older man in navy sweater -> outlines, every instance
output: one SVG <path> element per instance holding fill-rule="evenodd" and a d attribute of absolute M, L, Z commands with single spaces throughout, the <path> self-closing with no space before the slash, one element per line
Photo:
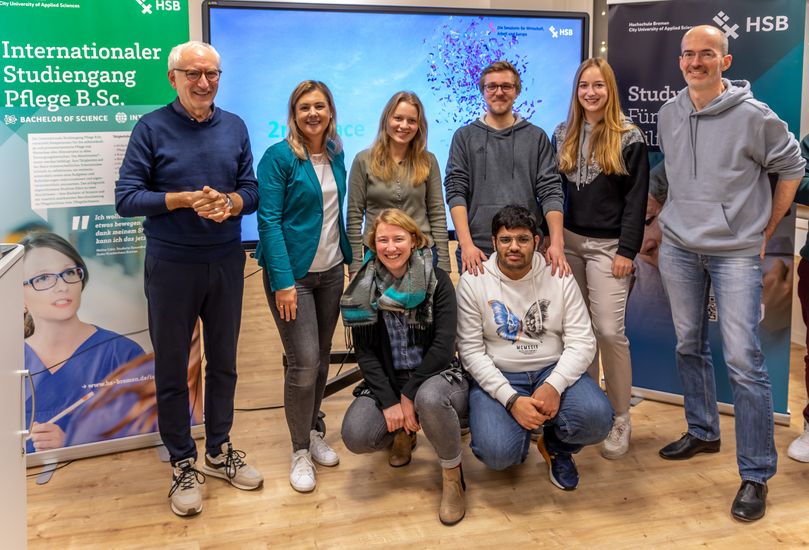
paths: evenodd
<path fill-rule="evenodd" d="M 197 450 L 191 435 L 187 370 L 192 335 L 198 317 L 202 319 L 206 360 L 205 408 L 206 454 L 201 472 L 225 479 L 238 489 L 257 489 L 264 481 L 257 469 L 245 463 L 243 452 L 233 449 L 229 437 L 233 419 L 233 404 L 236 382 L 236 351 L 240 325 L 245 257 L 241 245 L 240 216 L 257 210 L 258 192 L 248 134 L 244 123 L 239 117 L 214 106 L 221 71 L 219 54 L 208 44 L 194 41 L 175 46 L 168 57 L 168 79 L 178 95 L 174 102 L 142 117 L 134 127 L 116 186 L 116 209 L 121 216 L 145 216 L 144 231 L 146 238 L 145 283 L 151 340 L 154 348 L 159 430 L 171 457 L 173 476 L 169 497 L 172 510 L 181 517 L 201 512 L 202 498 L 199 483 L 205 479 L 196 468 Z"/>

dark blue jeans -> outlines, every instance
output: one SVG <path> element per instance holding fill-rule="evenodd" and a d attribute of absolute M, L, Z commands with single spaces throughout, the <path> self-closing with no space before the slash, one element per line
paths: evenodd
<path fill-rule="evenodd" d="M 562 393 L 558 412 L 555 417 L 545 422 L 544 429 L 546 446 L 550 452 L 577 453 L 583 446 L 599 443 L 605 439 L 611 428 L 614 414 L 609 402 L 601 388 L 586 373 Z M 531 441 L 531 432 L 520 425 L 498 400 L 493 398 L 474 381 L 470 387 L 469 406 L 469 416 L 471 435 L 471 448 L 476 457 L 489 467 L 496 470 L 502 470 L 521 463 L 526 459 Z M 502 372 L 510 384 L 520 395 L 529 396 L 541 385 L 553 370 L 554 365 L 541 370 L 517 373 Z"/>
<path fill-rule="evenodd" d="M 236 357 L 241 317 L 245 255 L 240 246 L 233 254 L 211 263 L 181 263 L 146 256 L 144 282 L 147 301 L 150 336 L 155 354 L 155 375 L 158 422 L 161 438 L 169 452 L 172 464 L 190 457 L 197 458 L 196 446 L 191 435 L 188 383 L 187 376 L 191 339 L 198 317 L 202 320 L 206 362 L 204 407 L 207 452 L 212 455 L 219 454 L 221 445 L 228 440 L 233 420 L 233 403 L 237 378 Z"/>

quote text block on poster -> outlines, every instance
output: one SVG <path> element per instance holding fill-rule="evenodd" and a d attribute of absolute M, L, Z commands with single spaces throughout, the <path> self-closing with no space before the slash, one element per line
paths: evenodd
<path fill-rule="evenodd" d="M 29 161 L 31 208 L 36 210 L 58 207 L 109 205 L 114 204 L 114 188 L 129 139 L 130 132 L 89 132 L 85 133 L 51 133 L 29 134 Z"/>

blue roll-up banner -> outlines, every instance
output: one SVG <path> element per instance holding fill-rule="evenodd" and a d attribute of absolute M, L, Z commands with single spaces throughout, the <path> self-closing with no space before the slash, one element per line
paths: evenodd
<path fill-rule="evenodd" d="M 732 65 L 724 74 L 727 78 L 749 80 L 756 98 L 768 104 L 788 125 L 793 134 L 799 135 L 800 120 L 805 3 L 787 0 L 675 0 L 637 3 L 616 3 L 609 6 L 609 60 L 617 76 L 623 110 L 646 135 L 653 166 L 661 161 L 657 137 L 657 113 L 662 104 L 686 86 L 678 62 L 682 36 L 692 26 L 706 24 L 717 26 L 728 36 Z M 630 341 L 635 395 L 674 402 L 682 402 L 682 388 L 675 364 L 675 337 L 669 303 L 663 290 L 657 265 L 657 252 L 661 237 L 656 217 L 666 197 L 656 192 L 654 167 L 643 247 L 635 261 L 636 271 L 627 309 L 626 330 Z M 772 384 L 776 422 L 789 424 L 788 397 L 793 264 L 794 212 L 783 220 L 768 245 L 764 264 L 761 333 L 762 344 Z M 709 300 L 709 335 L 716 377 L 717 395 L 723 411 L 732 412 L 732 394 L 723 358 L 716 303 Z"/>

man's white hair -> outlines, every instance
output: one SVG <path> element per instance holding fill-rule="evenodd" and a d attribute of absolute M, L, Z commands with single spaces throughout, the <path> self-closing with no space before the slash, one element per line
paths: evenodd
<path fill-rule="evenodd" d="M 173 47 L 168 57 L 168 70 L 170 71 L 177 68 L 184 53 L 189 50 L 200 48 L 210 51 L 216 58 L 217 65 L 221 70 L 221 58 L 219 54 L 213 46 L 204 42 L 193 40 Z"/>

